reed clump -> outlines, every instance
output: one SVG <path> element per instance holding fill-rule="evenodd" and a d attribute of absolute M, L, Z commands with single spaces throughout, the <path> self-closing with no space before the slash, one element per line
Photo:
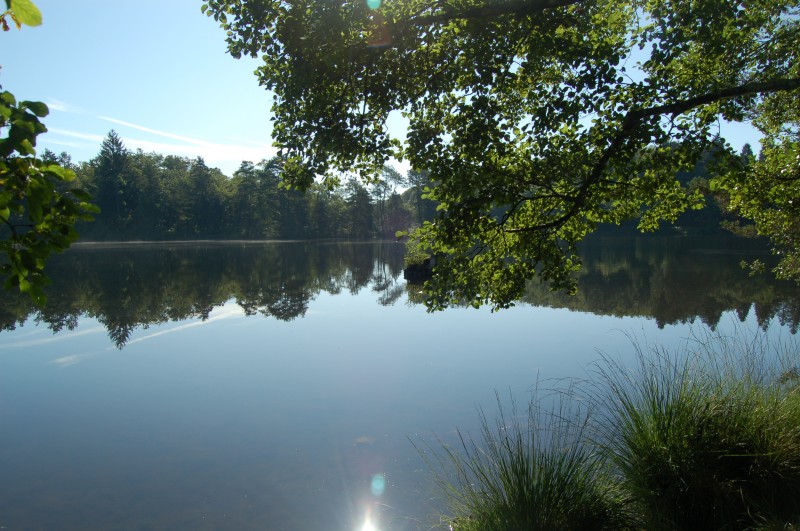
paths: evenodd
<path fill-rule="evenodd" d="M 800 524 L 800 372 L 795 344 L 771 344 L 764 335 L 749 339 L 711 334 L 691 340 L 678 353 L 634 343 L 636 354 L 633 368 L 604 355 L 589 380 L 560 392 L 555 410 L 543 411 L 541 398 L 532 400 L 527 418 L 521 421 L 514 413 L 509 420 L 502 409 L 493 429 L 483 413 L 481 436 L 476 440 L 462 436 L 460 450 L 445 448 L 443 461 L 453 472 L 448 480 L 438 475 L 448 492 L 452 517 L 445 526 L 455 530 L 518 530 L 625 529 L 670 530 L 765 529 L 797 529 Z"/>
<path fill-rule="evenodd" d="M 583 444 L 588 426 L 582 412 L 561 401 L 556 410 L 544 410 L 539 403 L 530 402 L 526 415 L 520 417 L 513 399 L 510 414 L 501 407 L 496 421 L 492 424 L 481 411 L 481 432 L 477 439 L 459 434 L 460 445 L 456 448 L 444 446 L 436 465 L 440 485 L 446 493 L 455 518 L 447 519 L 446 527 L 462 531 L 495 530 L 517 531 L 536 529 L 583 529 L 612 530 L 625 528 L 629 519 L 625 497 L 614 481 L 604 460 L 590 446 Z"/>

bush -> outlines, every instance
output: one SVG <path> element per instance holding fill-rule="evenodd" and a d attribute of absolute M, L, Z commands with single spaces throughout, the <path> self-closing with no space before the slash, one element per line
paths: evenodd
<path fill-rule="evenodd" d="M 412 266 L 417 266 L 425 264 L 430 260 L 431 256 L 423 246 L 414 232 L 408 238 L 406 242 L 406 253 L 404 257 L 404 268 L 408 268 Z"/>

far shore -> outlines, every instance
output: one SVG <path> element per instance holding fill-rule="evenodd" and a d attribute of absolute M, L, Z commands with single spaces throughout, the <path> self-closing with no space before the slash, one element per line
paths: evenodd
<path fill-rule="evenodd" d="M 243 244 L 263 244 L 312 242 L 317 243 L 379 243 L 394 242 L 397 240 L 361 240 L 333 239 L 200 239 L 196 240 L 126 240 L 92 241 L 80 241 L 72 243 L 71 247 L 109 247 L 142 246 L 193 245 L 202 244 L 220 245 Z"/>

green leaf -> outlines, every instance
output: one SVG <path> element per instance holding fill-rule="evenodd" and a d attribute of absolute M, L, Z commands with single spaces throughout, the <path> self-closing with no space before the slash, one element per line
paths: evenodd
<path fill-rule="evenodd" d="M 23 155 L 35 155 L 35 150 L 31 142 L 27 139 L 23 139 L 18 146 L 18 151 Z"/>
<path fill-rule="evenodd" d="M 27 107 L 33 114 L 40 118 L 46 117 L 50 113 L 47 105 L 41 102 L 29 101 L 21 102 L 21 106 Z"/>
<path fill-rule="evenodd" d="M 7 92 L 0 93 L 0 102 L 8 106 L 12 106 L 16 105 L 16 99 L 12 93 L 5 91 Z"/>
<path fill-rule="evenodd" d="M 56 164 L 50 164 L 40 169 L 43 171 L 54 175 L 60 180 L 67 182 L 74 180 L 75 176 L 71 170 L 64 168 Z"/>
<path fill-rule="evenodd" d="M 91 194 L 81 189 L 74 188 L 69 190 L 69 191 L 77 200 L 81 201 L 90 202 L 92 198 Z"/>
<path fill-rule="evenodd" d="M 21 276 L 18 279 L 19 290 L 22 292 L 29 292 L 31 289 L 31 283 L 25 278 Z"/>
<path fill-rule="evenodd" d="M 38 8 L 29 0 L 11 0 L 11 4 L 10 8 L 20 23 L 30 26 L 38 26 L 42 24 L 42 15 Z"/>

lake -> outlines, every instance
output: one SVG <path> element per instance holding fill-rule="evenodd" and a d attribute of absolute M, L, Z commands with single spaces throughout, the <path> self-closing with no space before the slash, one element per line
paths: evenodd
<path fill-rule="evenodd" d="M 578 296 L 568 298 L 534 282 L 517 307 L 493 313 L 486 309 L 458 308 L 427 314 L 419 286 L 407 285 L 402 276 L 403 245 L 394 243 L 230 243 L 81 245 L 51 260 L 47 308 L 38 310 L 25 297 L 3 292 L 0 312 L 0 529 L 46 529 L 417 530 L 438 523 L 442 500 L 416 447 L 457 443 L 457 431 L 477 433 L 479 407 L 491 417 L 497 407 L 495 393 L 526 403 L 535 382 L 587 377 L 601 353 L 632 361 L 632 339 L 673 348 L 710 332 L 793 337 L 800 319 L 800 288 L 762 275 L 750 278 L 738 263 L 743 259 L 770 259 L 759 246 L 732 240 L 644 237 L 593 240 L 584 247 Z"/>

